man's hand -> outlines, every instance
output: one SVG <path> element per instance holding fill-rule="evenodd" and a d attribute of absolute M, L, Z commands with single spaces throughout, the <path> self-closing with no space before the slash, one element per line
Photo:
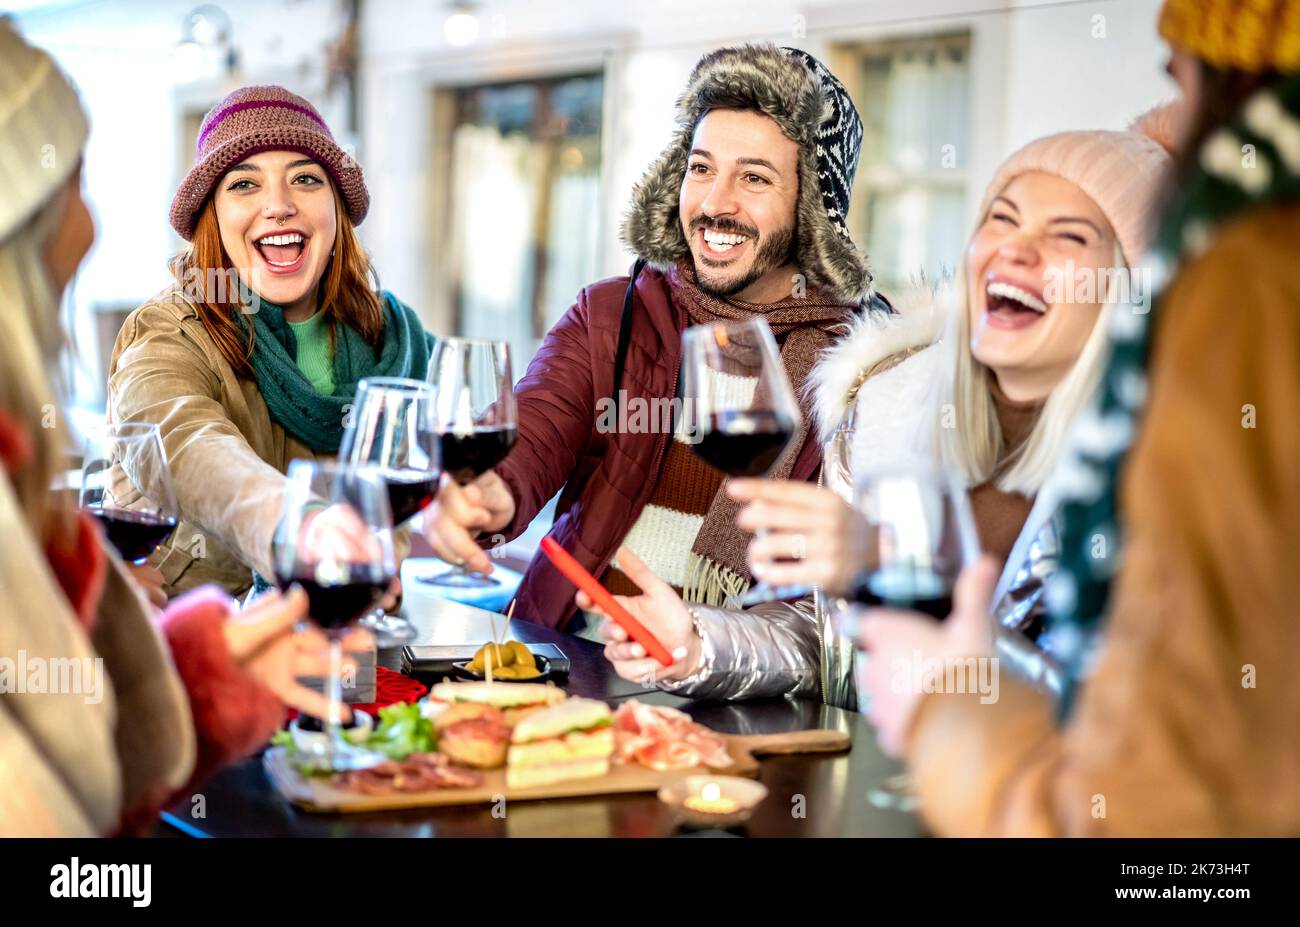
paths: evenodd
<path fill-rule="evenodd" d="M 670 666 L 664 667 L 656 660 L 647 656 L 645 649 L 637 643 L 581 590 L 575 596 L 576 603 L 581 609 L 597 611 L 606 619 L 601 625 L 601 635 L 606 641 L 605 655 L 623 679 L 649 685 L 659 681 L 685 678 L 697 670 L 701 657 L 701 641 L 695 632 L 693 618 L 682 599 L 625 546 L 617 552 L 619 567 L 644 593 L 638 597 L 614 596 L 615 600 L 625 608 L 659 640 L 675 659 Z"/>
<path fill-rule="evenodd" d="M 515 501 L 505 484 L 494 471 L 489 471 L 462 488 L 449 476 L 444 474 L 437 498 L 423 512 L 423 532 L 437 556 L 451 564 L 464 564 L 474 571 L 486 574 L 492 571 L 491 558 L 474 540 L 480 533 L 497 531 L 509 524 L 516 511 Z"/>

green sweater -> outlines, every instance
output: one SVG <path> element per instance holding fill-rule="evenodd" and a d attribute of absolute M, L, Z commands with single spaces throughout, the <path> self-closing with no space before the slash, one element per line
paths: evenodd
<path fill-rule="evenodd" d="M 323 314 L 318 312 L 309 319 L 302 322 L 288 322 L 296 342 L 296 365 L 317 392 L 326 397 L 334 392 L 333 360 L 330 348 L 328 330 Z"/>

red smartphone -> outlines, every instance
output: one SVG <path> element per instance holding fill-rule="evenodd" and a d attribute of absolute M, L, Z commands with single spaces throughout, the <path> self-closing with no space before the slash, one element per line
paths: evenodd
<path fill-rule="evenodd" d="M 585 593 L 655 659 L 663 666 L 669 666 L 674 662 L 671 654 L 651 632 L 614 599 L 612 595 L 574 558 L 552 538 L 548 536 L 542 539 L 541 545 L 542 549 L 561 573 Z"/>

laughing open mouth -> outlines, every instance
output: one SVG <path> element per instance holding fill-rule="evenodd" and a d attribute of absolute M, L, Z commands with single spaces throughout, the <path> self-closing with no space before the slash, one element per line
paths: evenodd
<path fill-rule="evenodd" d="M 308 238 L 296 230 L 266 235 L 256 240 L 254 244 L 262 258 L 273 268 L 289 270 L 300 264 L 305 254 Z"/>
<path fill-rule="evenodd" d="M 988 284 L 986 291 L 986 301 L 987 311 L 990 316 L 1001 321 L 1025 323 L 1034 321 L 1048 313 L 1048 306 L 1040 295 L 1029 290 L 1004 281 L 995 281 Z"/>
<path fill-rule="evenodd" d="M 741 234 L 724 232 L 705 227 L 702 231 L 702 236 L 708 250 L 716 254 L 724 254 L 741 245 L 749 240 L 749 236 Z"/>

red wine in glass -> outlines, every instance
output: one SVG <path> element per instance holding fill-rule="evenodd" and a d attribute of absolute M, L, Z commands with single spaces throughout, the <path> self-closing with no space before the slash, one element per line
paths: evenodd
<path fill-rule="evenodd" d="M 773 333 L 764 318 L 757 316 L 742 320 L 689 327 L 682 337 L 682 396 L 687 405 L 687 413 L 701 431 L 692 449 L 696 456 L 733 477 L 761 477 L 769 474 L 801 425 L 801 413 L 784 368 Z M 790 590 L 773 588 L 758 580 L 741 596 L 731 598 L 727 607 L 745 607 L 789 595 Z"/>
<path fill-rule="evenodd" d="M 340 446 L 339 459 L 358 465 L 373 465 L 379 470 L 386 489 L 394 528 L 400 527 L 414 517 L 436 497 L 440 472 L 440 454 L 434 407 L 435 393 L 429 383 L 405 378 L 367 377 L 359 382 L 351 415 Z M 404 616 L 387 614 L 383 608 L 377 606 L 359 621 L 361 625 L 375 632 L 383 643 L 394 643 L 414 639 L 417 630 Z"/>
<path fill-rule="evenodd" d="M 435 471 L 406 470 L 384 472 L 383 477 L 387 488 L 394 525 L 403 524 L 432 502 L 438 491 L 439 473 Z"/>
<path fill-rule="evenodd" d="M 503 460 L 515 442 L 517 431 L 515 427 L 480 426 L 468 433 L 444 432 L 440 438 L 443 467 L 459 484 L 466 485 L 482 474 L 490 470 Z"/>
<path fill-rule="evenodd" d="M 294 757 L 298 768 L 326 772 L 363 768 L 383 760 L 380 753 L 346 741 L 341 734 L 343 692 L 342 655 L 343 631 L 381 600 L 398 569 L 393 547 L 393 522 L 389 504 L 389 491 L 382 468 L 371 463 L 319 460 L 292 460 L 286 475 L 282 515 L 273 544 L 274 573 L 281 588 L 299 585 L 308 597 L 308 616 L 322 629 L 328 641 L 330 668 L 326 678 L 328 706 L 326 719 L 329 736 L 316 748 L 300 750 Z"/>
<path fill-rule="evenodd" d="M 870 572 L 863 583 L 853 590 L 852 600 L 866 606 L 918 611 L 943 622 L 951 614 L 953 597 L 953 579 L 932 571 L 891 568 L 887 567 Z"/>
<path fill-rule="evenodd" d="M 509 345 L 507 341 L 451 337 L 438 339 L 429 367 L 429 381 L 436 392 L 435 415 L 442 468 L 459 485 L 466 485 L 491 470 L 504 459 L 516 441 L 518 420 L 516 399 L 514 394 Z M 417 577 L 418 581 L 433 585 L 466 588 L 478 588 L 500 585 L 498 578 L 470 572 L 462 562 L 439 574 Z"/>
<path fill-rule="evenodd" d="M 303 588 L 309 599 L 309 614 L 316 623 L 326 630 L 340 630 L 345 628 L 380 600 L 390 586 L 392 577 L 377 573 L 372 573 L 363 568 L 352 571 L 349 580 L 344 582 L 328 582 L 306 573 L 299 575 L 276 575 L 279 586 L 285 590 L 295 584 Z"/>
<path fill-rule="evenodd" d="M 104 426 L 89 437 L 82 460 L 78 505 L 99 521 L 110 543 L 127 562 L 141 563 L 172 535 L 178 523 L 179 511 L 172 486 L 166 451 L 157 425 L 143 422 L 120 422 Z"/>
<path fill-rule="evenodd" d="M 758 477 L 768 472 L 792 438 L 793 430 L 788 419 L 771 410 L 728 410 L 712 414 L 699 442 L 693 447 L 695 454 L 711 465 L 733 477 Z"/>
<path fill-rule="evenodd" d="M 104 527 L 107 538 L 123 559 L 129 562 L 140 562 L 150 556 L 158 546 L 168 539 L 175 529 L 177 520 L 148 512 L 111 508 L 94 507 L 89 509 L 90 513 Z"/>

